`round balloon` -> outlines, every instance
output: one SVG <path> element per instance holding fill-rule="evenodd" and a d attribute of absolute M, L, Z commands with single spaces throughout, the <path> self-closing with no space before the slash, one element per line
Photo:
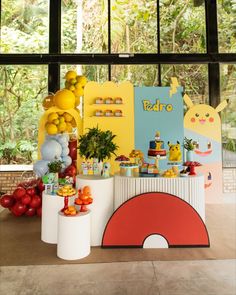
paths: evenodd
<path fill-rule="evenodd" d="M 61 135 L 61 136 L 57 138 L 57 140 L 61 145 L 66 146 L 64 145 L 68 146 L 68 138 L 65 136 Z"/>
<path fill-rule="evenodd" d="M 69 153 L 69 148 L 68 147 L 64 147 L 62 148 L 62 152 L 61 156 L 63 157 L 68 155 Z"/>
<path fill-rule="evenodd" d="M 62 156 L 62 160 L 64 163 L 65 167 L 68 167 L 72 162 L 72 160 L 70 156 L 64 156 L 63 158 Z"/>
<path fill-rule="evenodd" d="M 42 160 L 38 160 L 40 161 L 35 162 L 33 166 L 33 170 L 35 174 L 39 177 L 41 177 L 45 175 L 48 171 L 48 165 L 49 161 Z"/>
<path fill-rule="evenodd" d="M 62 148 L 61 146 L 56 140 L 50 139 L 51 140 L 47 140 L 42 144 L 41 149 L 41 155 L 43 160 L 52 161 L 60 157 L 61 156 Z"/>

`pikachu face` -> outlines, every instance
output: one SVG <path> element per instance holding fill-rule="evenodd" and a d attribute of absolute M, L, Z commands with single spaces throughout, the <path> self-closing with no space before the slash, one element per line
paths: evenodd
<path fill-rule="evenodd" d="M 182 156 L 181 153 L 180 144 L 177 140 L 177 144 L 172 144 L 169 142 L 168 141 L 169 151 L 169 160 L 172 161 L 177 161 L 177 162 L 181 161 Z"/>
<path fill-rule="evenodd" d="M 210 137 L 217 141 L 221 141 L 221 121 L 220 117 L 218 113 L 222 110 L 228 105 L 226 100 L 219 104 L 215 109 L 209 105 L 203 104 L 194 105 L 189 97 L 185 93 L 184 100 L 187 105 L 189 109 L 186 113 L 184 119 L 184 127 L 191 130 L 201 134 L 207 137 Z"/>

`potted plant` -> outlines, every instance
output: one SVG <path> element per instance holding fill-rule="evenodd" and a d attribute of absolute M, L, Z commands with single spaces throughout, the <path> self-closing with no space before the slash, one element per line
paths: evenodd
<path fill-rule="evenodd" d="M 55 159 L 57 160 L 51 161 L 53 162 L 48 163 L 48 173 L 49 177 L 52 177 L 50 178 L 55 180 L 52 182 L 57 183 L 58 181 L 58 175 L 61 171 L 63 167 L 63 161 L 59 160 Z"/>
<path fill-rule="evenodd" d="M 85 134 L 80 136 L 78 142 L 79 146 L 78 147 L 80 156 L 84 157 L 86 159 L 96 159 L 99 163 L 104 161 L 105 157 L 106 158 L 110 159 L 112 155 L 116 155 L 115 152 L 118 147 L 115 142 L 114 144 L 114 139 L 116 136 L 109 130 L 104 131 L 100 130 L 97 125 L 97 127 L 89 128 L 88 132 Z"/>
<path fill-rule="evenodd" d="M 184 147 L 187 151 L 187 161 L 193 161 L 193 152 L 195 148 L 195 143 L 192 139 L 188 139 L 186 136 L 184 139 Z"/>

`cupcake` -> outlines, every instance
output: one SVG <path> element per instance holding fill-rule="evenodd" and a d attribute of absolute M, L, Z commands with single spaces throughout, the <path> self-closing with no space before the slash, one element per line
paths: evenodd
<path fill-rule="evenodd" d="M 96 99 L 95 97 L 95 104 L 103 104 L 103 99 L 101 97 L 97 97 Z"/>
<path fill-rule="evenodd" d="M 123 102 L 121 97 L 116 97 L 114 100 L 115 104 L 122 104 Z"/>
<path fill-rule="evenodd" d="M 94 115 L 97 116 L 103 116 L 103 114 L 102 110 L 95 110 L 95 111 Z"/>
<path fill-rule="evenodd" d="M 116 117 L 121 117 L 122 115 L 122 111 L 120 110 L 116 110 L 115 109 L 114 114 Z"/>
<path fill-rule="evenodd" d="M 105 104 L 113 104 L 113 99 L 110 97 L 109 97 L 105 99 Z"/>
<path fill-rule="evenodd" d="M 113 112 L 110 110 L 105 110 L 104 115 L 108 117 L 113 116 Z"/>

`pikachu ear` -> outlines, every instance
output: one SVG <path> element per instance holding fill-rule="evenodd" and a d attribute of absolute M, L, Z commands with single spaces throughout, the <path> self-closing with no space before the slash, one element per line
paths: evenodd
<path fill-rule="evenodd" d="M 193 103 L 189 96 L 186 94 L 185 93 L 183 97 L 184 101 L 188 107 L 189 108 L 193 107 Z"/>
<path fill-rule="evenodd" d="M 217 106 L 215 110 L 217 111 L 215 112 L 220 112 L 227 106 L 228 102 L 228 100 L 225 100 L 223 101 Z"/>

